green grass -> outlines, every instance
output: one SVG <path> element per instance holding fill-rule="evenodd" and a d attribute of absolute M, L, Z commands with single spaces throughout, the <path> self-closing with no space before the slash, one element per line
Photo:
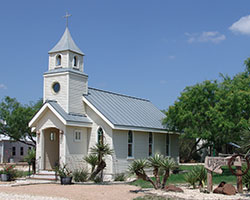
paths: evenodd
<path fill-rule="evenodd" d="M 236 176 L 233 175 L 227 166 L 223 166 L 225 167 L 222 167 L 223 173 L 221 174 L 217 174 L 213 173 L 213 184 L 218 184 L 222 181 L 233 184 L 236 184 Z M 177 174 L 171 174 L 167 182 L 167 184 L 185 184 L 184 173 L 181 173 Z M 134 182 L 130 184 L 137 186 L 138 186 L 142 188 L 152 188 L 152 185 L 148 182 L 141 180 L 137 180 Z M 180 166 L 181 167 L 178 169 L 189 171 L 195 166 Z M 155 180 L 154 177 L 151 179 Z"/>

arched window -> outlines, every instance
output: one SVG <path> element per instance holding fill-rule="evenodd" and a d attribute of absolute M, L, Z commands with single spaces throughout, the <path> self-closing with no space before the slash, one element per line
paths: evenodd
<path fill-rule="evenodd" d="M 61 55 L 57 55 L 56 58 L 56 66 L 60 66 L 61 64 Z"/>
<path fill-rule="evenodd" d="M 97 132 L 97 140 L 98 144 L 103 144 L 104 140 L 103 142 L 104 138 L 104 133 L 102 128 L 100 127 Z"/>
<path fill-rule="evenodd" d="M 73 66 L 76 67 L 77 67 L 77 56 L 74 56 L 73 61 Z"/>

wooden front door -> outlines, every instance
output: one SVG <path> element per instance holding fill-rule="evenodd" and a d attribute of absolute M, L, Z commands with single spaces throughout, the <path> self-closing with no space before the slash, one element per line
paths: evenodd
<path fill-rule="evenodd" d="M 46 130 L 45 129 L 44 140 L 44 166 L 45 170 L 52 170 L 59 162 L 59 130 L 55 128 L 50 128 Z"/>

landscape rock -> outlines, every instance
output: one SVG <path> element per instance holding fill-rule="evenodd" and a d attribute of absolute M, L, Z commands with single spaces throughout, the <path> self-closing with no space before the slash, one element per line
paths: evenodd
<path fill-rule="evenodd" d="M 236 190 L 234 186 L 231 184 L 225 184 L 223 187 L 223 194 L 230 195 L 235 195 L 236 194 Z"/>
<path fill-rule="evenodd" d="M 181 188 L 177 187 L 174 185 L 169 185 L 165 187 L 164 190 L 168 192 L 168 191 L 177 192 L 182 192 L 183 193 L 184 192 Z"/>
<path fill-rule="evenodd" d="M 221 194 L 230 195 L 234 195 L 236 194 L 236 190 L 234 186 L 231 184 L 226 184 L 225 182 L 221 182 L 218 187 L 213 190 L 213 193 Z"/>
<path fill-rule="evenodd" d="M 213 193 L 222 194 L 223 194 L 223 187 L 218 187 L 214 189 L 213 192 Z"/>

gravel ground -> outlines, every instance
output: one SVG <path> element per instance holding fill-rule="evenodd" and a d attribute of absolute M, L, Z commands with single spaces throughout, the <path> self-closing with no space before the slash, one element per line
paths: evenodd
<path fill-rule="evenodd" d="M 98 199 L 103 200 L 129 200 L 145 194 L 141 193 L 131 193 L 130 190 L 138 190 L 139 188 L 134 186 L 126 185 L 71 185 L 49 184 L 43 184 L 39 185 L 33 185 L 13 187 L 5 186 L 0 186 L 0 200 L 29 200 L 33 199 L 44 200 L 67 200 L 65 199 L 74 200 L 94 200 Z"/>
<path fill-rule="evenodd" d="M 250 200 L 250 193 L 244 192 L 244 194 L 238 194 L 230 196 L 229 195 L 217 194 L 212 193 L 208 194 L 200 192 L 199 189 L 193 189 L 182 187 L 181 188 L 183 189 L 184 193 L 169 192 L 165 192 L 161 190 L 151 190 L 146 193 L 151 194 L 153 194 L 161 196 L 170 197 L 178 199 L 193 200 Z"/>

